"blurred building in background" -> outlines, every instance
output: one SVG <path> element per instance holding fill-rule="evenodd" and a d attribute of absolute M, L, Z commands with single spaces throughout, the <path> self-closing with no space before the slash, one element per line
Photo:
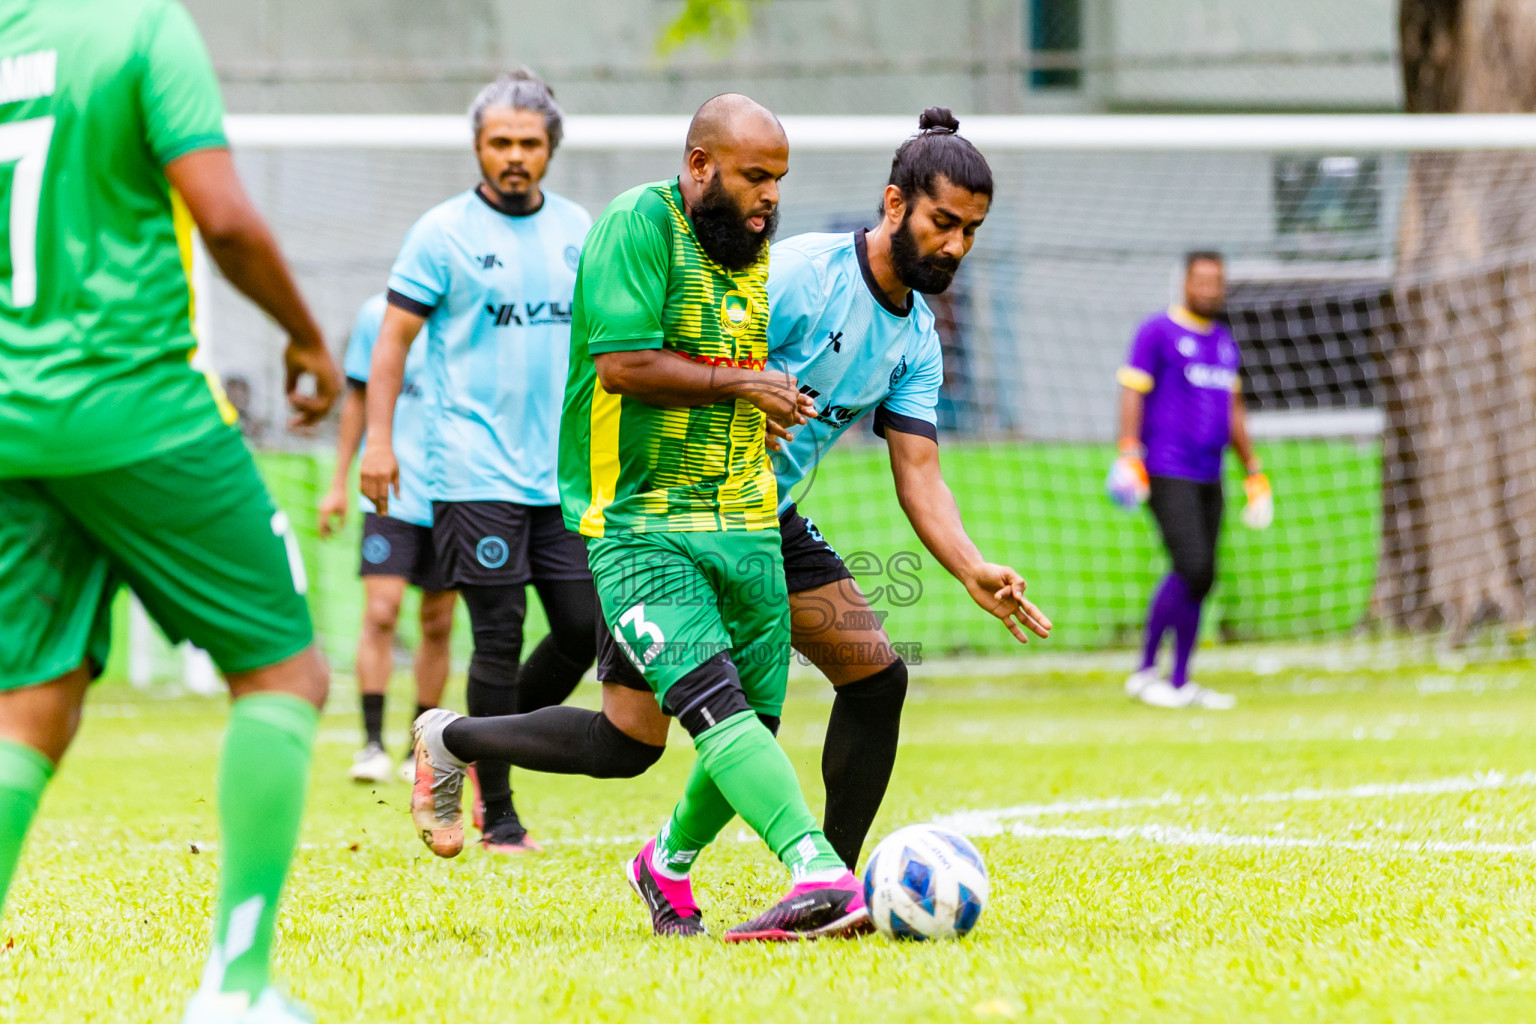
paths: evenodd
<path fill-rule="evenodd" d="M 766 0 L 732 43 L 695 42 L 662 58 L 657 41 L 681 5 L 663 0 L 456 0 L 432 5 L 396 0 L 318 4 L 304 0 L 187 0 L 210 45 L 232 112 L 458 113 L 485 80 L 522 61 L 549 77 L 570 113 L 688 113 L 707 96 L 728 89 L 744 90 L 784 113 L 907 113 L 940 102 L 961 113 L 1265 110 L 1389 110 L 1399 105 L 1393 0 L 1300 0 L 1284 5 L 1228 0 Z M 1352 295 L 1382 275 L 1394 231 L 1402 161 L 1375 155 L 1194 154 L 991 154 L 1000 180 L 994 214 L 944 311 L 950 357 L 945 427 L 971 434 L 1102 441 L 1113 432 L 1113 389 L 1086 386 L 1110 379 L 1137 318 L 1167 303 L 1181 252 L 1192 247 L 1223 249 L 1252 288 L 1238 302 L 1270 336 L 1288 335 L 1296 313 L 1272 314 L 1276 281 L 1343 276 Z M 400 237 L 420 211 L 476 180 L 466 141 L 465 153 L 242 152 L 247 179 L 299 265 L 328 326 L 339 338 L 356 303 L 378 290 Z M 809 230 L 846 230 L 869 222 L 888 166 L 885 154 L 806 154 L 786 181 L 782 235 Z M 561 153 L 549 183 L 596 213 L 624 187 L 676 171 L 672 153 Z M 224 331 L 262 326 L 252 310 L 238 302 L 217 301 L 212 314 Z M 1289 408 L 1297 390 L 1279 380 L 1257 396 L 1262 407 Z M 257 384 L 256 409 L 281 400 L 277 390 Z M 257 381 L 260 359 L 226 368 Z M 1356 388 L 1338 401 L 1370 402 L 1368 391 Z M 1311 289 L 1326 303 L 1333 286 Z"/>
<path fill-rule="evenodd" d="M 941 101 L 973 113 L 1250 109 L 1385 110 L 1399 107 L 1401 89 L 1395 63 L 1395 2 L 1389 0 L 991 0 L 763 0 L 746 30 L 733 43 L 695 43 L 662 58 L 656 46 L 661 30 L 682 5 L 672 0 L 361 0 L 186 0 L 210 44 L 232 110 L 244 112 L 443 112 L 461 109 L 474 87 L 513 63 L 526 62 L 557 83 L 570 109 L 590 113 L 686 113 L 714 92 L 739 88 L 784 113 L 896 113 Z"/>

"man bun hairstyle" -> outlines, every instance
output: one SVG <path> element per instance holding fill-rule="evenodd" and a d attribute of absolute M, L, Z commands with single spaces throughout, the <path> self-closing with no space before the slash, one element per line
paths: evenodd
<path fill-rule="evenodd" d="M 930 130 L 947 132 L 953 134 L 959 131 L 959 122 L 950 109 L 942 107 L 931 107 L 924 110 L 919 119 L 919 130 L 925 132 Z"/>
<path fill-rule="evenodd" d="M 937 178 L 942 177 L 959 187 L 991 198 L 993 194 L 993 176 L 986 159 L 968 140 L 958 134 L 960 123 L 949 108 L 936 106 L 925 109 L 919 117 L 919 131 L 904 142 L 895 153 L 888 184 L 897 186 L 909 204 L 919 191 L 931 198 L 937 197 Z M 881 216 L 885 212 L 882 201 Z"/>
<path fill-rule="evenodd" d="M 542 114 L 552 154 L 563 139 L 563 110 L 555 99 L 554 91 L 541 77 L 526 66 L 521 66 L 485 86 L 475 98 L 468 111 L 474 136 L 477 141 L 483 125 L 485 111 L 494 108 L 505 108 Z"/>

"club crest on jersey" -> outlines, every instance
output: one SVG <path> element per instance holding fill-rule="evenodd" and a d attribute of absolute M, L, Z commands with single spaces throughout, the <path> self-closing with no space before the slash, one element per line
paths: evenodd
<path fill-rule="evenodd" d="M 899 363 L 892 371 L 889 378 L 889 388 L 894 389 L 907 372 L 908 366 L 905 356 L 903 354 Z"/>
<path fill-rule="evenodd" d="M 571 245 L 564 248 L 564 261 L 570 270 L 575 271 L 578 269 L 580 259 L 581 251 L 577 246 Z"/>
<path fill-rule="evenodd" d="M 733 290 L 726 293 L 722 299 L 720 309 L 720 322 L 723 330 L 733 336 L 739 336 L 745 332 L 751 324 L 753 312 L 751 299 L 745 292 Z"/>
<path fill-rule="evenodd" d="M 1198 353 L 1198 344 L 1195 339 L 1187 335 L 1180 337 L 1176 344 L 1176 347 L 1179 353 L 1186 358 L 1192 358 Z"/>

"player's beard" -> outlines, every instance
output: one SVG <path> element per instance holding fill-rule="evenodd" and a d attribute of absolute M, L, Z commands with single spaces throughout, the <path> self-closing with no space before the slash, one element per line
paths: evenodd
<path fill-rule="evenodd" d="M 921 255 L 910 225 L 911 210 L 907 211 L 899 228 L 891 235 L 891 252 L 893 268 L 898 279 L 905 286 L 923 294 L 940 294 L 948 288 L 959 268 L 960 260 L 940 255 Z"/>
<path fill-rule="evenodd" d="M 779 216 L 777 208 L 765 215 L 765 227 L 760 231 L 754 231 L 746 223 L 750 216 L 759 214 L 745 214 L 725 189 L 717 172 L 704 189 L 697 204 L 689 211 L 695 234 L 701 247 L 709 257 L 726 270 L 736 272 L 746 269 L 756 263 L 776 232 Z"/>
<path fill-rule="evenodd" d="M 503 191 L 488 179 L 482 178 L 482 194 L 500 211 L 513 216 L 524 216 L 534 212 L 542 205 L 542 193 L 532 186 L 520 192 Z"/>

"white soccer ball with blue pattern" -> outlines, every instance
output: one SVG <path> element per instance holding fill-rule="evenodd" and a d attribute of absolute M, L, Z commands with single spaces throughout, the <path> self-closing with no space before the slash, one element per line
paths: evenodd
<path fill-rule="evenodd" d="M 865 898 L 874 924 L 880 933 L 890 938 L 919 940 L 956 938 L 967 934 L 975 925 L 986 905 L 990 888 L 984 861 L 972 842 L 957 833 L 937 825 L 918 825 L 901 828 L 879 844 L 867 864 L 864 879 Z"/>

